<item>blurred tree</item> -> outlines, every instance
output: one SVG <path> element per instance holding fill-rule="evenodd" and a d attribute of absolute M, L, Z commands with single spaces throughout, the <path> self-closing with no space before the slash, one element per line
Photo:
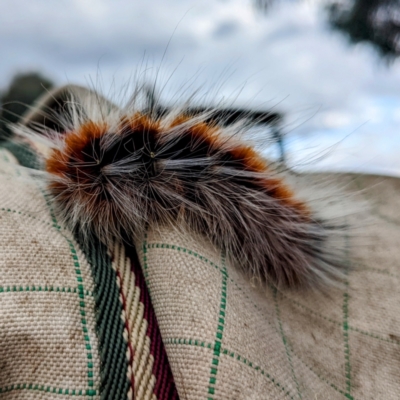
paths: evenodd
<path fill-rule="evenodd" d="M 265 12 L 266 11 L 273 5 L 275 1 L 273 0 L 253 0 L 254 2 L 255 7 L 260 10 Z"/>
<path fill-rule="evenodd" d="M 9 87 L 6 91 L 2 93 L 1 99 L 0 120 L 0 139 L 5 139 L 11 135 L 10 129 L 7 125 L 10 123 L 16 123 L 24 112 L 27 110 L 42 93 L 52 88 L 53 84 L 49 79 L 44 77 L 38 73 L 34 72 L 16 75 L 11 82 Z"/>
<path fill-rule="evenodd" d="M 332 28 L 345 34 L 349 39 L 351 43 L 367 42 L 373 45 L 384 58 L 391 59 L 400 55 L 400 0 L 320 0 L 321 7 L 325 8 L 328 12 L 328 20 L 329 24 Z M 255 7 L 263 12 L 267 12 L 270 7 L 279 2 L 276 0 L 253 0 Z"/>
<path fill-rule="evenodd" d="M 400 0 L 339 0 L 335 0 L 328 6 L 329 16 L 329 21 L 332 27 L 341 31 L 346 34 L 352 43 L 365 42 L 369 42 L 379 51 L 381 55 L 391 58 L 396 57 L 400 55 Z"/>

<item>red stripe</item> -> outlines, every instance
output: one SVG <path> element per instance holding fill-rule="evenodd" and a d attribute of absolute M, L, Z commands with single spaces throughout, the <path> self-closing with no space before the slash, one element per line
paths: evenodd
<path fill-rule="evenodd" d="M 131 261 L 131 269 L 135 276 L 135 284 L 140 288 L 140 300 L 144 306 L 144 318 L 148 321 L 148 326 L 146 334 L 150 339 L 150 353 L 154 356 L 153 374 L 156 378 L 156 382 L 153 393 L 160 400 L 175 400 L 179 399 L 171 370 L 156 318 L 142 270 L 138 258 L 135 248 L 132 246 L 126 246 L 126 253 Z"/>

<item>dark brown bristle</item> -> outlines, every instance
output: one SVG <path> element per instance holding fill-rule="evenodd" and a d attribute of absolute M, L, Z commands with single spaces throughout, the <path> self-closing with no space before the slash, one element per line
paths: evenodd
<path fill-rule="evenodd" d="M 98 139 L 106 133 L 108 127 L 104 124 L 97 124 L 91 121 L 89 121 L 80 127 L 79 131 L 73 132 L 65 132 L 65 143 L 63 151 L 56 149 L 53 150 L 49 158 L 47 159 L 46 168 L 48 172 L 57 175 L 61 175 L 65 173 L 69 170 L 69 162 L 74 161 L 72 162 L 84 161 L 84 157 L 82 150 L 86 148 L 96 139 Z"/>
<path fill-rule="evenodd" d="M 90 148 L 94 149 L 93 145 L 94 141 L 101 138 L 107 131 L 107 125 L 88 121 L 76 132 L 68 132 L 66 135 L 64 151 L 54 150 L 52 154 L 47 161 L 47 171 L 53 174 L 61 176 L 66 173 L 71 177 L 78 176 L 85 181 L 85 176 L 89 174 L 87 170 L 84 174 L 79 174 L 78 162 L 93 162 L 95 154 L 87 159 L 90 154 Z M 193 147 L 204 147 L 204 156 L 210 156 L 224 148 L 225 141 L 221 137 L 220 129 L 214 124 L 210 125 L 204 122 L 200 122 L 186 128 L 181 136 L 188 136 L 190 142 Z M 135 135 L 134 141 L 138 141 L 138 149 L 146 144 L 139 139 L 139 134 L 146 134 L 148 140 L 162 137 L 163 132 L 160 128 L 160 122 L 138 112 L 130 119 L 122 118 L 119 125 L 126 136 Z M 281 178 L 261 178 L 253 180 L 255 185 L 287 206 L 308 217 L 309 211 L 306 205 L 295 198 L 293 191 L 286 186 Z M 267 162 L 250 147 L 240 144 L 236 144 L 228 149 L 222 157 L 240 165 L 243 170 L 263 174 L 269 171 Z M 169 124 L 170 129 L 190 122 L 190 117 L 181 114 Z M 58 182 L 57 189 L 61 190 Z M 114 133 L 121 135 L 121 131 Z"/>
<path fill-rule="evenodd" d="M 73 131 L 66 131 L 62 148 L 53 151 L 47 161 L 47 171 L 54 177 L 48 185 L 68 224 L 79 226 L 107 241 L 112 236 L 140 235 L 145 226 L 182 223 L 182 216 L 188 228 L 207 236 L 216 246 L 225 250 L 243 269 L 247 276 L 260 282 L 269 280 L 278 285 L 292 286 L 313 284 L 316 279 L 312 272 L 318 269 L 318 259 L 324 260 L 322 243 L 326 240 L 326 232 L 315 222 L 307 205 L 297 199 L 294 193 L 281 178 L 275 175 L 264 158 L 251 147 L 225 135 L 224 129 L 215 123 L 201 122 L 183 114 L 170 119 L 154 118 L 146 114 L 137 112 L 130 116 L 121 116 L 114 124 L 86 122 Z M 327 265 L 327 275 L 336 273 Z"/>

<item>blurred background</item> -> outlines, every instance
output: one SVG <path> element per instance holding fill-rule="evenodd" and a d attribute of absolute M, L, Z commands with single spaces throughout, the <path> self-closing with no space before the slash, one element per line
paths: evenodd
<path fill-rule="evenodd" d="M 70 83 L 89 85 L 115 97 L 124 92 L 124 85 L 146 75 L 152 83 L 156 78 L 161 102 L 167 106 L 199 89 L 198 98 L 206 103 L 224 104 L 247 110 L 272 111 L 282 117 L 279 132 L 274 134 L 280 145 L 265 150 L 270 157 L 284 157 L 288 166 L 303 169 L 364 172 L 400 175 L 400 13 L 400 0 L 113 0 L 60 0 L 51 3 L 47 0 L 3 0 L 0 18 L 0 77 L 1 131 L 3 137 L 8 135 L 7 121 L 14 122 L 40 94 L 54 86 Z M 271 130 L 267 127 L 257 133 L 261 136 L 270 134 Z"/>

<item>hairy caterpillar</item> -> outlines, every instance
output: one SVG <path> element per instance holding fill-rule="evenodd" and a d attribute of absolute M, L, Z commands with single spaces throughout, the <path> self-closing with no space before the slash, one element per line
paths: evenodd
<path fill-rule="evenodd" d="M 78 229 L 89 238 L 92 233 L 106 243 L 115 238 L 135 240 L 143 234 L 147 226 L 168 225 L 185 229 L 204 235 L 216 246 L 224 251 L 249 278 L 258 283 L 271 282 L 278 286 L 301 287 L 319 287 L 341 278 L 342 268 L 330 246 L 330 237 L 336 228 L 331 223 L 320 218 L 307 203 L 299 199 L 283 178 L 276 173 L 271 165 L 247 143 L 238 139 L 243 130 L 249 129 L 245 116 L 238 116 L 236 124 L 225 126 L 223 117 L 215 118 L 216 110 L 198 109 L 183 106 L 170 110 L 155 107 L 145 108 L 139 106 L 140 92 L 136 93 L 126 107 L 118 108 L 95 92 L 72 86 L 68 101 L 63 102 L 56 96 L 49 97 L 45 103 L 50 112 L 39 120 L 29 116 L 16 132 L 46 143 L 51 149 L 45 156 L 48 188 L 53 197 L 57 212 L 71 229 Z"/>

